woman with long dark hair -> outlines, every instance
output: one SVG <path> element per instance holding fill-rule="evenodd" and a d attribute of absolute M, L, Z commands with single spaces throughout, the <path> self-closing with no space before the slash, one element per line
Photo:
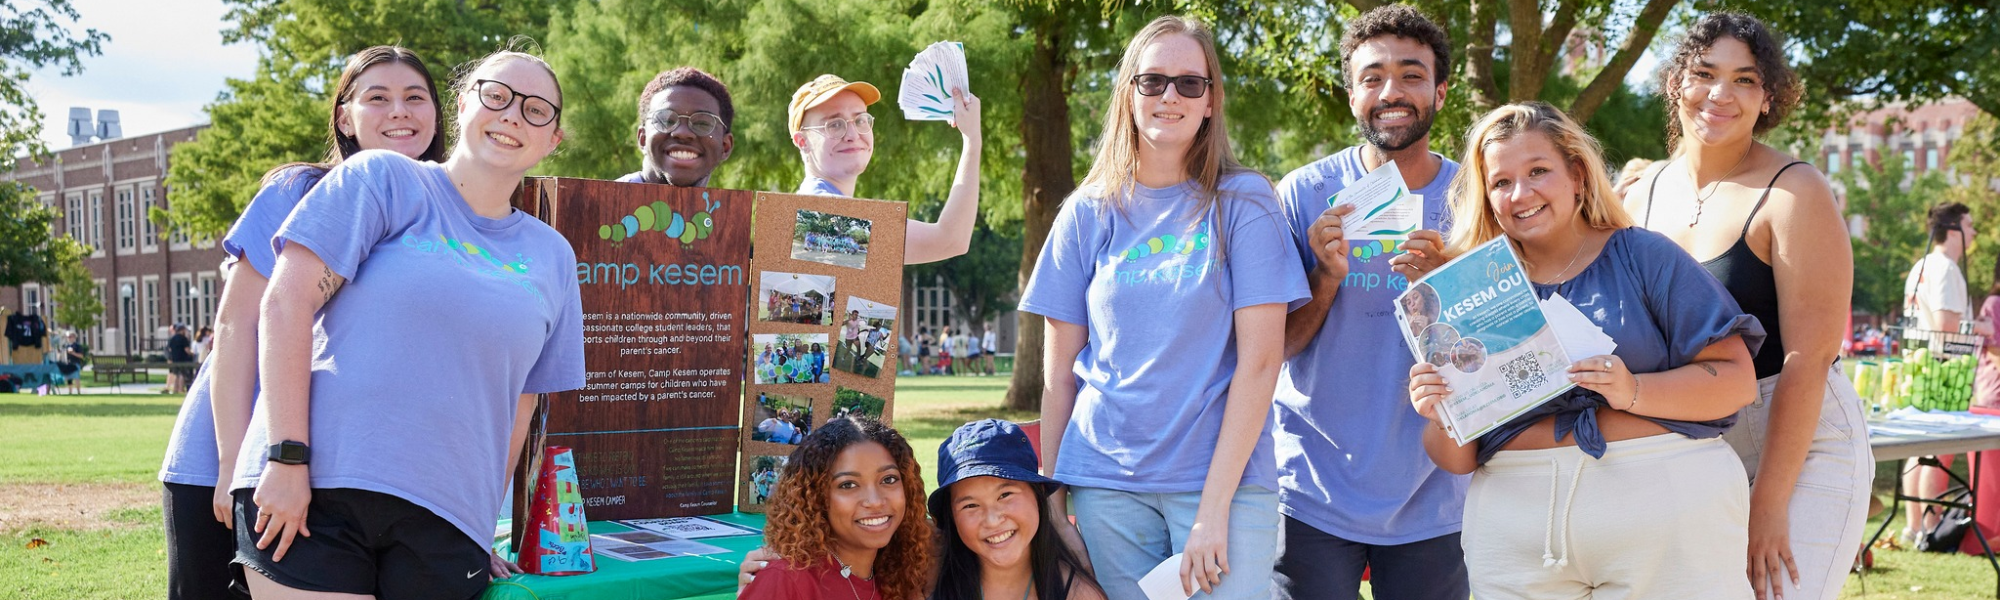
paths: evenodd
<path fill-rule="evenodd" d="M 1105 597 L 1080 556 L 1060 539 L 1056 527 L 1044 526 L 1048 519 L 1062 519 L 1063 510 L 1055 510 L 1049 499 L 1062 483 L 1036 473 L 1038 460 L 1030 441 L 1015 423 L 987 418 L 961 426 L 939 447 L 939 485 L 930 497 L 930 509 L 940 533 L 940 574 L 930 600 L 981 600 L 985 598 L 1016 598 L 1043 600 L 1095 600 Z"/>
<path fill-rule="evenodd" d="M 437 128 L 444 118 L 433 79 L 424 62 L 410 50 L 393 46 L 375 46 L 352 55 L 342 72 L 332 94 L 326 159 L 318 163 L 293 163 L 274 168 L 263 177 L 262 186 L 223 240 L 225 281 L 215 323 L 217 328 L 206 349 L 211 356 L 196 375 L 176 424 L 159 478 L 163 482 L 168 564 L 169 598 L 228 598 L 229 565 L 236 552 L 229 484 L 256 394 L 258 307 L 277 259 L 270 242 L 282 221 L 328 171 L 361 150 L 387 150 L 425 162 L 444 161 L 446 147 Z"/>
<path fill-rule="evenodd" d="M 1725 437 L 1740 456 L 1751 482 L 1748 577 L 1760 597 L 1830 600 L 1838 595 L 1861 542 L 1874 470 L 1863 405 L 1837 360 L 1850 309 L 1849 289 L 1854 273 L 1848 231 L 1827 178 L 1810 164 L 1756 139 L 1781 124 L 1800 98 L 1803 86 L 1787 65 L 1782 42 L 1755 17 L 1725 11 L 1702 17 L 1675 47 L 1661 72 L 1659 89 L 1665 96 L 1672 156 L 1628 189 L 1626 205 L 1643 226 L 1670 238 L 1722 283 L 1743 310 L 1757 318 L 1769 335 L 1753 359 L 1759 394 Z"/>
<path fill-rule="evenodd" d="M 927 593 L 935 561 L 934 530 L 924 513 L 923 484 L 913 451 L 900 432 L 870 417 L 852 416 L 834 419 L 812 431 L 789 457 L 770 500 L 764 540 L 776 555 L 738 595 L 743 600 L 787 599 L 917 600 Z"/>

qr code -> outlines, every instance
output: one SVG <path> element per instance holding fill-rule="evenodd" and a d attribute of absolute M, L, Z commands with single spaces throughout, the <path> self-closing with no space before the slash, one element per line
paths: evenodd
<path fill-rule="evenodd" d="M 1518 398 L 1546 385 L 1546 372 L 1533 353 L 1522 355 L 1504 364 L 1501 369 L 1512 397 Z"/>

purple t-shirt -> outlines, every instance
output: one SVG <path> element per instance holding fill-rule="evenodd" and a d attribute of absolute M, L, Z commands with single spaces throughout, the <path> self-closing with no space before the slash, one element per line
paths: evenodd
<path fill-rule="evenodd" d="M 394 495 L 431 510 L 481 544 L 489 541 L 504 492 L 509 445 L 519 394 L 574 390 L 584 384 L 580 299 L 572 245 L 550 227 L 518 210 L 497 220 L 480 216 L 462 199 L 442 167 L 387 152 L 358 153 L 326 176 L 284 223 L 273 241 L 274 251 L 294 242 L 311 250 L 347 282 L 318 314 L 314 327 L 310 422 L 314 452 L 310 469 L 313 488 L 354 488 Z M 267 399 L 260 397 L 232 487 L 255 487 L 265 464 Z"/>
<path fill-rule="evenodd" d="M 1019 309 L 1088 328 L 1088 339 L 1072 368 L 1081 385 L 1055 468 L 1057 478 L 1068 484 L 1144 493 L 1181 493 L 1201 490 L 1218 440 L 1236 362 L 1234 310 L 1264 304 L 1300 305 L 1310 294 L 1268 180 L 1248 171 L 1224 177 L 1218 209 L 1194 215 L 1195 191 L 1189 184 L 1160 189 L 1136 186 L 1122 214 L 1096 189 L 1078 189 L 1059 211 Z M 1242 483 L 1274 490 L 1277 485 L 1270 428 L 1267 420 L 1244 472 Z M 1226 230 L 1220 253 L 1210 232 Z"/>
<path fill-rule="evenodd" d="M 275 263 L 270 241 L 282 222 L 300 200 L 319 180 L 322 174 L 317 168 L 299 167 L 282 172 L 269 184 L 260 189 L 222 241 L 226 257 L 222 263 L 225 270 L 241 261 L 265 278 L 270 277 Z M 199 369 L 181 409 L 169 441 L 159 478 L 162 482 L 206 487 L 215 486 L 219 477 L 219 458 L 212 411 L 211 389 L 212 385 L 208 363 L 204 363 Z"/>
<path fill-rule="evenodd" d="M 1279 468 L 1281 512 L 1323 532 L 1363 544 L 1396 545 L 1429 539 L 1460 531 L 1467 478 L 1439 470 L 1421 447 L 1422 433 L 1430 422 L 1411 409 L 1405 386 L 1413 360 L 1394 319 L 1393 298 L 1408 286 L 1406 278 L 1390 269 L 1388 260 L 1398 251 L 1393 242 L 1350 240 L 1349 273 L 1330 307 L 1322 328 L 1303 350 L 1289 358 L 1279 380 L 1274 407 L 1276 451 Z M 1308 237 L 1311 224 L 1329 208 L 1327 199 L 1367 173 L 1359 147 L 1352 147 L 1288 173 L 1276 188 L 1306 272 L 1318 265 Z M 1440 156 L 1443 165 L 1434 180 L 1411 192 L 1423 196 L 1424 229 L 1448 231 L 1449 186 L 1460 166 Z"/>
<path fill-rule="evenodd" d="M 615 182 L 638 183 L 645 183 L 644 171 L 639 171 L 637 172 L 630 173 L 616 179 Z"/>

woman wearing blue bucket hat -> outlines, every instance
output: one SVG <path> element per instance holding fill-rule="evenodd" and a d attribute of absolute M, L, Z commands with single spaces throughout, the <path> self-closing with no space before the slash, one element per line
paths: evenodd
<path fill-rule="evenodd" d="M 1047 498 L 1063 484 L 1038 474 L 1038 459 L 1028 437 L 1012 422 L 986 418 L 960 426 L 939 448 L 938 485 L 929 497 L 928 508 L 938 527 L 941 548 L 939 578 L 929 600 L 1031 599 L 1036 600 L 1101 600 L 1105 597 L 1084 561 L 1058 538 L 1057 528 L 1040 526 L 1051 513 Z M 777 556 L 759 548 L 746 557 L 742 572 L 746 581 Z"/>

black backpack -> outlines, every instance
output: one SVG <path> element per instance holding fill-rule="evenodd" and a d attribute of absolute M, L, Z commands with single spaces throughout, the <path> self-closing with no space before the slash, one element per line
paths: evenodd
<path fill-rule="evenodd" d="M 1921 535 L 1917 542 L 1917 548 L 1922 551 L 1944 553 L 1957 552 L 1969 530 L 1975 526 L 1973 516 L 1966 509 L 1958 507 L 1943 508 L 1941 517 L 1937 525 Z M 1963 488 L 1955 487 L 1939 496 L 1940 500 L 1962 504 L 1968 504 L 1971 499 L 1971 493 Z M 1940 507 L 1926 506 L 1922 512 L 1927 516 Z"/>

